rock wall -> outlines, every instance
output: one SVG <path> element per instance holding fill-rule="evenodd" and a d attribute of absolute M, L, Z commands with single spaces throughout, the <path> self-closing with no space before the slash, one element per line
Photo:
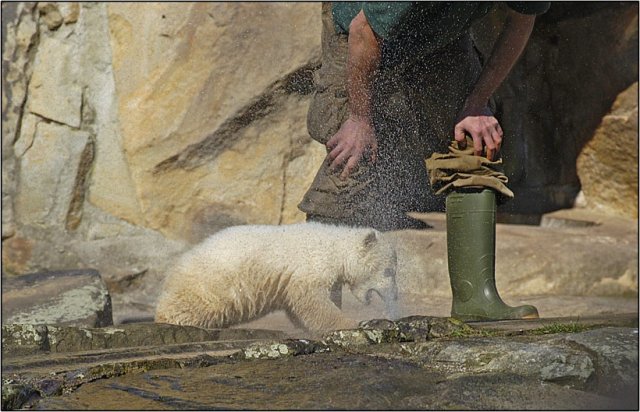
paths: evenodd
<path fill-rule="evenodd" d="M 577 169 L 584 197 L 584 207 L 609 214 L 622 216 L 638 220 L 638 81 L 618 96 L 614 103 L 611 112 L 603 118 L 593 137 L 583 148 L 577 160 Z"/>
<path fill-rule="evenodd" d="M 3 182 L 2 203 L 3 273 L 22 273 L 44 269 L 98 267 L 112 288 L 158 271 L 185 246 L 229 225 L 252 223 L 275 224 L 302 221 L 305 216 L 296 207 L 324 156 L 324 148 L 310 139 L 306 131 L 306 113 L 312 88 L 312 75 L 320 59 L 320 4 L 230 3 L 19 3 L 3 7 L 3 13 L 13 19 L 2 23 L 7 32 L 3 62 Z"/>
<path fill-rule="evenodd" d="M 308 95 L 311 90 L 311 74 L 319 59 L 318 4 L 216 4 L 195 3 L 180 7 L 170 4 L 110 4 L 107 9 L 118 117 L 121 133 L 120 148 L 110 152 L 122 155 L 120 169 L 124 189 L 113 187 L 112 159 L 96 160 L 89 200 L 97 206 L 132 223 L 160 231 L 167 237 L 194 240 L 230 224 L 255 223 L 275 224 L 301 220 L 303 215 L 296 211 L 296 201 L 312 173 L 322 159 L 320 145 L 310 145 L 305 126 Z"/>

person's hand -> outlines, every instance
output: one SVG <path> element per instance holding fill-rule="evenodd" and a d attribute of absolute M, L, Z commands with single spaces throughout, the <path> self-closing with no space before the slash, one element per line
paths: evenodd
<path fill-rule="evenodd" d="M 474 155 L 479 156 L 483 156 L 483 147 L 486 147 L 486 156 L 490 161 L 497 160 L 503 137 L 503 132 L 497 120 L 489 108 L 485 107 L 481 109 L 466 109 L 460 114 L 454 129 L 454 137 L 461 149 L 466 149 L 466 143 L 465 135 L 469 135 L 473 139 L 474 147 Z"/>
<path fill-rule="evenodd" d="M 373 127 L 368 121 L 351 116 L 343 124 L 337 133 L 327 142 L 326 146 L 330 151 L 329 156 L 332 162 L 329 168 L 333 171 L 343 168 L 340 178 L 344 180 L 355 170 L 360 160 L 364 157 L 374 163 L 377 156 L 377 141 L 375 137 Z"/>

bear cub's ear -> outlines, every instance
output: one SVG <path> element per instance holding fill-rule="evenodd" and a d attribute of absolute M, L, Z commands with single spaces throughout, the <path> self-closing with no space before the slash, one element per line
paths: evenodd
<path fill-rule="evenodd" d="M 378 232 L 374 230 L 373 230 L 367 234 L 363 242 L 363 249 L 366 250 L 370 249 L 371 247 L 377 243 L 378 239 Z"/>

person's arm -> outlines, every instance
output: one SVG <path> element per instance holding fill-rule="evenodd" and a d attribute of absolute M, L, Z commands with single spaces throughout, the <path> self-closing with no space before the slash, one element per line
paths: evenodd
<path fill-rule="evenodd" d="M 371 98 L 372 80 L 380 61 L 380 47 L 379 40 L 369 25 L 362 10 L 354 19 L 350 26 L 348 44 L 347 77 L 347 89 L 349 100 L 349 117 L 334 136 L 325 144 L 330 151 L 329 156 L 332 161 L 330 169 L 334 170 L 343 167 L 340 178 L 345 179 L 356 167 L 361 158 L 368 155 L 371 161 L 375 163 L 377 150 L 377 141 L 375 137 L 371 114 Z"/>
<path fill-rule="evenodd" d="M 505 79 L 526 46 L 535 22 L 535 15 L 526 15 L 510 10 L 503 29 L 497 40 L 478 80 L 471 93 L 467 98 L 454 130 L 455 139 L 461 147 L 465 147 L 465 133 L 473 137 L 474 147 L 474 155 L 483 156 L 483 146 L 486 146 L 486 157 L 493 161 L 500 148 L 503 136 L 503 132 L 498 122 L 487 106 L 490 97 Z"/>

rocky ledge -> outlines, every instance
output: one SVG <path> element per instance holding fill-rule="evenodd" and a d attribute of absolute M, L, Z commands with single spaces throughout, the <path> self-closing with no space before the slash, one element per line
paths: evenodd
<path fill-rule="evenodd" d="M 158 324 L 128 324 L 104 328 L 65 327 L 49 325 L 7 325 L 3 327 L 2 409 L 13 409 L 316 409 L 638 409 L 638 314 L 594 318 L 566 318 L 464 324 L 449 318 L 414 316 L 395 321 L 375 320 L 361 323 L 358 329 L 328 332 L 319 340 L 292 339 L 277 331 L 238 329 L 213 330 Z"/>

